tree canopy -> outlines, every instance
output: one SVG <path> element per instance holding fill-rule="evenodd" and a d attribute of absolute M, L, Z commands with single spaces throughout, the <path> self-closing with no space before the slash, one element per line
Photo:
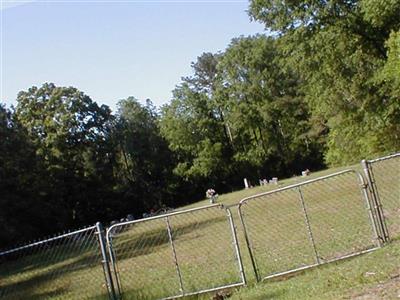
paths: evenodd
<path fill-rule="evenodd" d="M 288 64 L 297 68 L 303 82 L 302 91 L 314 117 L 323 121 L 328 129 L 326 159 L 327 163 L 336 164 L 353 161 L 362 157 L 395 150 L 399 148 L 398 139 L 398 126 L 399 94 L 394 81 L 387 78 L 388 74 L 393 74 L 393 70 L 388 71 L 389 65 L 396 65 L 392 63 L 396 36 L 400 28 L 400 4 L 397 0 L 390 1 L 370 0 L 338 1 L 334 0 L 324 1 L 273 1 L 253 0 L 250 5 L 250 14 L 252 18 L 264 23 L 267 28 L 277 33 Z"/>
<path fill-rule="evenodd" d="M 144 213 L 167 206 L 176 207 L 204 198 L 204 192 L 211 188 L 220 193 L 242 188 L 244 177 L 254 181 L 263 178 L 291 176 L 307 169 L 317 170 L 327 165 L 340 165 L 356 162 L 360 159 L 400 151 L 400 2 L 396 0 L 251 0 L 248 12 L 251 18 L 265 25 L 266 33 L 245 37 L 234 37 L 225 50 L 217 53 L 203 52 L 191 65 L 193 73 L 181 79 L 174 88 L 171 101 L 158 109 L 148 99 L 144 104 L 132 96 L 119 101 L 114 113 L 105 105 L 100 105 L 83 92 L 73 87 L 61 87 L 51 83 L 21 91 L 17 96 L 17 106 L 8 108 L 0 104 L 0 223 L 3 229 L 0 235 L 0 246 L 65 229 L 102 221 L 108 222 L 132 214 L 139 218 Z"/>

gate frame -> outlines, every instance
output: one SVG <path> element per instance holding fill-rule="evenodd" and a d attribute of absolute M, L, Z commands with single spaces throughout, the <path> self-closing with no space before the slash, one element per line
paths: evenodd
<path fill-rule="evenodd" d="M 382 245 L 377 228 L 379 227 L 374 217 L 374 213 L 371 205 L 371 201 L 368 195 L 367 188 L 368 187 L 363 176 L 357 171 L 353 169 L 347 169 L 345 170 L 308 180 L 270 191 L 243 198 L 239 203 L 238 208 L 238 212 L 244 233 L 246 244 L 253 269 L 257 282 L 286 275 L 329 263 L 348 258 L 370 252 L 380 248 Z M 316 259 L 316 263 L 286 271 L 276 273 L 261 278 L 256 262 L 253 248 L 243 216 L 242 207 L 246 202 L 257 199 L 257 198 L 296 188 L 315 182 L 338 176 L 347 173 L 354 173 L 358 178 L 361 195 L 361 200 L 365 201 L 366 206 L 365 208 L 368 212 L 370 223 L 369 221 L 377 245 L 370 249 L 365 250 L 335 258 L 322 262 L 319 259 L 315 249 Z M 308 217 L 300 189 L 300 202 L 301 200 L 306 223 L 308 225 Z M 312 233 L 308 236 L 312 244 L 313 242 Z"/>
<path fill-rule="evenodd" d="M 361 163 L 365 176 L 367 179 L 369 187 L 369 192 L 372 200 L 374 204 L 374 208 L 376 217 L 380 225 L 380 232 L 382 243 L 385 244 L 390 242 L 390 233 L 387 227 L 386 217 L 383 212 L 383 207 L 379 192 L 379 188 L 376 184 L 376 182 L 373 169 L 373 165 L 376 163 L 394 158 L 400 158 L 400 152 L 396 153 L 382 157 L 370 160 L 363 159 Z"/>
<path fill-rule="evenodd" d="M 101 253 L 102 258 L 103 270 L 107 287 L 108 294 L 110 299 L 112 300 L 116 300 L 117 298 L 111 273 L 109 264 L 110 262 L 108 257 L 104 235 L 105 233 L 104 229 L 101 223 L 97 222 L 95 226 L 96 230 L 96 234 L 98 237 L 99 245 Z"/>
<path fill-rule="evenodd" d="M 50 238 L 44 239 L 15 248 L 0 252 L 0 256 L 11 254 L 16 252 L 43 244 L 79 234 L 84 232 L 93 231 L 93 233 L 98 242 L 98 246 L 101 254 L 101 261 L 104 277 L 104 281 L 106 285 L 109 299 L 116 300 L 116 295 L 114 290 L 112 278 L 110 276 L 109 261 L 108 261 L 106 249 L 104 241 L 104 231 L 101 223 L 97 222 L 95 225 L 89 226 L 84 228 L 54 236 Z"/>
<path fill-rule="evenodd" d="M 107 230 L 106 235 L 106 239 L 110 256 L 111 263 L 118 291 L 119 298 L 122 298 L 123 292 L 121 287 L 119 271 L 117 265 L 118 258 L 116 257 L 112 242 L 112 230 L 117 227 L 133 224 L 146 222 L 158 219 L 166 219 L 166 229 L 168 233 L 169 241 L 173 255 L 177 275 L 180 281 L 179 286 L 180 286 L 181 294 L 162 298 L 162 300 L 176 299 L 178 298 L 216 291 L 227 288 L 242 286 L 247 285 L 246 277 L 244 271 L 242 259 L 237 237 L 236 229 L 230 209 L 222 204 L 213 204 L 210 205 L 184 210 L 164 214 L 136 220 L 123 222 L 112 225 Z M 201 210 L 211 209 L 209 208 L 219 208 L 224 210 L 231 230 L 232 243 L 234 244 L 233 250 L 233 254 L 237 262 L 239 277 L 242 281 L 235 283 L 212 288 L 199 290 L 200 291 L 186 293 L 184 290 L 178 262 L 175 250 L 174 241 L 170 232 L 169 217 L 184 214 Z"/>

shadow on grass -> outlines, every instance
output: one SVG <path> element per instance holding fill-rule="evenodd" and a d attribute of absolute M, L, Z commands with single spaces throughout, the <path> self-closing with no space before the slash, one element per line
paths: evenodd
<path fill-rule="evenodd" d="M 56 298 L 62 296 L 66 291 L 67 290 L 63 288 L 59 288 L 57 289 L 52 291 L 33 294 L 31 294 L 27 295 L 26 292 L 20 292 L 17 294 L 12 295 L 12 299 L 19 300 L 23 300 L 28 298 L 32 300 L 46 299 L 49 298 Z"/>
<path fill-rule="evenodd" d="M 28 274 L 24 277 L 23 272 L 16 280 L 18 281 L 0 285 L 0 296 L 6 299 L 41 299 L 46 298 L 46 294 L 49 297 L 53 294 L 53 296 L 60 296 L 64 293 L 73 291 L 69 288 L 70 282 L 68 281 L 79 280 L 74 278 L 70 279 L 62 278 L 67 275 L 67 274 L 97 266 L 101 266 L 101 261 L 97 254 L 92 254 L 83 256 L 79 259 L 73 262 L 49 269 L 50 270 L 37 270 L 37 272 L 41 272 L 41 274 Z M 97 271 L 93 270 L 93 274 L 88 273 L 88 277 L 91 278 L 97 277 L 99 282 L 99 286 L 103 283 L 104 279 L 102 270 L 100 267 Z M 63 285 L 56 290 L 38 294 L 36 291 L 42 287 L 45 288 L 50 287 L 56 283 Z M 97 289 L 93 287 L 94 293 L 97 293 Z M 57 262 L 61 262 L 64 260 L 60 260 Z"/>
<path fill-rule="evenodd" d="M 163 246 L 169 243 L 169 239 L 167 227 L 164 228 L 143 232 L 138 235 L 132 234 L 132 238 L 125 236 L 123 241 L 118 241 L 118 236 L 113 242 L 113 247 L 118 261 L 132 258 L 157 252 Z M 221 222 L 227 222 L 227 218 L 223 216 L 211 218 L 200 222 L 192 222 L 188 224 L 180 226 L 172 226 L 172 239 L 175 241 L 181 238 L 185 235 L 199 229 L 204 229 Z M 185 237 L 189 239 L 195 239 L 196 237 L 189 238 Z"/>
<path fill-rule="evenodd" d="M 34 246 L 1 256 L 0 261 L 1 266 L 0 271 L 0 276 L 10 276 L 19 273 L 33 271 L 36 269 L 43 269 L 66 260 L 85 255 L 88 260 L 93 260 L 96 252 L 100 253 L 100 249 L 97 240 L 87 241 L 86 240 L 78 241 L 74 240 L 73 243 L 67 241 L 66 244 L 64 239 L 64 244 L 60 245 L 55 241 L 47 242 L 38 246 Z"/>

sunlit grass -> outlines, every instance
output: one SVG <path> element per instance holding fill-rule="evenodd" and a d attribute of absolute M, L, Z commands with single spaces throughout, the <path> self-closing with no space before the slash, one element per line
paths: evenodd
<path fill-rule="evenodd" d="M 400 275 L 400 241 L 394 241 L 393 243 L 386 246 L 373 252 L 346 260 L 330 264 L 298 274 L 292 277 L 288 277 L 279 281 L 267 281 L 246 287 L 232 292 L 231 300 L 254 300 L 275 299 L 279 300 L 288 299 L 349 299 L 354 298 L 358 295 L 369 294 L 369 297 L 359 299 L 397 299 L 400 294 L 400 288 L 398 278 Z M 388 283 L 390 284 L 382 292 L 375 293 L 377 285 L 381 285 Z M 210 299 L 205 296 L 197 298 L 200 299 Z"/>
<path fill-rule="evenodd" d="M 265 196 L 250 201 L 242 208 L 253 249 L 258 271 L 262 277 L 294 268 L 316 263 L 317 256 L 321 262 L 340 256 L 375 247 L 375 242 L 367 209 L 354 174 L 348 174 L 340 180 L 321 181 L 301 188 L 309 219 L 309 225 L 305 221 L 303 207 L 296 189 Z M 231 229 L 225 210 L 217 208 L 212 208 L 189 213 L 125 226 L 112 239 L 122 291 L 125 299 L 152 299 L 181 294 L 181 285 L 186 293 L 241 282 L 231 234 Z M 233 299 L 285 299 L 318 299 L 318 293 L 325 293 L 327 300 L 346 294 L 342 289 L 348 290 L 381 281 L 395 271 L 387 261 L 400 265 L 398 242 L 379 251 L 307 272 L 284 282 L 255 284 L 255 279 L 236 205 L 241 199 L 343 170 L 349 168 L 336 168 L 313 173 L 306 177 L 295 177 L 279 181 L 278 185 L 270 184 L 219 196 L 218 202 L 230 207 L 236 228 L 244 267 L 249 286 L 234 293 Z M 102 267 L 96 243 L 88 247 L 78 244 L 80 250 L 56 248 L 47 253 L 43 250 L 20 260 L 0 264 L 0 296 L 10 299 L 76 299 L 80 298 L 95 299 L 108 298 Z M 380 172 L 378 179 L 381 183 L 381 193 L 389 226 L 394 238 L 399 235 L 397 230 L 400 208 L 400 182 L 396 173 L 397 164 L 391 172 Z M 182 210 L 209 205 L 207 199 L 178 209 Z M 369 267 L 380 275 L 368 277 L 363 275 Z M 171 250 L 169 233 L 174 241 L 175 253 Z M 312 230 L 315 246 L 314 250 L 308 229 Z M 191 298 L 209 299 L 208 295 Z M 364 266 L 357 267 L 357 261 L 363 262 Z M 176 266 L 174 254 L 179 264 L 179 271 Z M 360 171 L 360 165 L 350 167 Z M 171 229 L 170 234 L 167 230 L 167 220 Z M 13 287 L 13 293 L 5 294 Z M 316 277 L 322 279 L 315 282 Z"/>

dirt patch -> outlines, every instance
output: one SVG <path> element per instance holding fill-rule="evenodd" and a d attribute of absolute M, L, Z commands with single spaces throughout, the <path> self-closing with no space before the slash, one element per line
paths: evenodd
<path fill-rule="evenodd" d="M 373 287 L 364 290 L 360 293 L 354 294 L 346 299 L 361 300 L 366 300 L 385 299 L 389 300 L 390 299 L 400 299 L 400 269 L 397 274 L 393 274 L 390 279 L 382 283 L 380 283 Z"/>

